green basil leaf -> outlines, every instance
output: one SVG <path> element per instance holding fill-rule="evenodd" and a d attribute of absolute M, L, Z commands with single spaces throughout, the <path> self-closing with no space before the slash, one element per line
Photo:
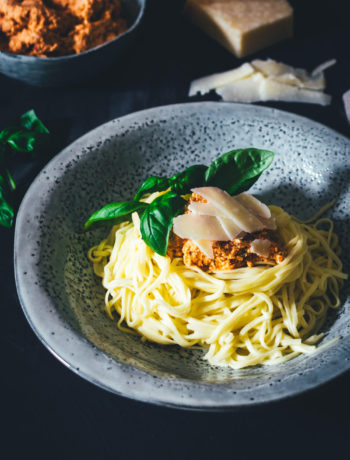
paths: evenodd
<path fill-rule="evenodd" d="M 142 238 L 149 247 L 158 254 L 165 256 L 167 251 L 170 231 L 173 224 L 173 218 L 184 212 L 186 201 L 173 191 L 170 191 L 165 194 L 158 197 L 147 207 L 141 218 L 140 227 Z"/>
<path fill-rule="evenodd" d="M 268 168 L 272 161 L 274 156 L 273 152 L 266 150 L 251 148 L 230 151 L 221 156 L 212 163 L 208 168 L 205 174 L 205 179 L 206 185 L 215 186 L 225 190 L 231 195 L 240 193 L 249 189 L 260 176 L 263 171 Z"/>
<path fill-rule="evenodd" d="M 6 198 L 5 187 L 5 181 L 2 175 L 0 175 L 0 225 L 9 228 L 12 226 L 13 222 L 14 215 L 14 211 L 12 207 Z"/>
<path fill-rule="evenodd" d="M 196 187 L 201 187 L 204 183 L 204 176 L 208 166 L 202 165 L 194 165 L 181 172 L 172 176 L 169 180 L 170 185 L 172 190 L 180 194 L 186 194 L 190 192 L 191 188 Z"/>
<path fill-rule="evenodd" d="M 29 132 L 21 131 L 17 131 L 10 135 L 7 139 L 7 144 L 14 150 L 22 153 L 33 152 L 36 144 L 37 140 L 36 136 Z"/>
<path fill-rule="evenodd" d="M 11 165 L 11 161 L 17 153 L 31 153 L 32 155 L 38 153 L 42 140 L 49 132 L 48 130 L 36 115 L 33 109 L 24 114 L 13 124 L 0 131 L 0 225 L 7 227 L 11 227 L 13 222 L 14 212 L 13 208 L 7 198 L 16 188 L 16 184 L 13 176 L 10 171 Z"/>
<path fill-rule="evenodd" d="M 147 203 L 131 201 L 131 202 L 124 201 L 122 202 L 117 202 L 109 204 L 92 214 L 85 224 L 84 226 L 84 230 L 88 230 L 100 227 L 115 225 L 127 220 L 130 220 L 130 217 L 133 212 L 137 212 L 140 214 L 146 209 L 148 205 Z"/>
<path fill-rule="evenodd" d="M 21 116 L 17 122 L 1 131 L 0 134 L 0 142 L 3 146 L 7 146 L 9 151 L 13 153 L 17 152 L 24 153 L 33 153 L 42 140 L 44 136 L 50 132 L 48 130 L 36 115 L 34 110 L 30 110 Z"/>
<path fill-rule="evenodd" d="M 5 170 L 7 177 L 9 186 L 12 191 L 16 190 L 16 184 L 14 179 L 12 175 L 8 169 Z"/>
<path fill-rule="evenodd" d="M 139 188 L 136 193 L 134 197 L 134 201 L 139 201 L 143 196 L 144 194 L 148 193 L 152 193 L 158 191 L 163 191 L 169 188 L 169 180 L 166 178 L 159 177 L 155 176 L 149 176 L 151 177 L 147 178 Z"/>
<path fill-rule="evenodd" d="M 20 125 L 27 130 L 37 134 L 49 134 L 49 131 L 37 116 L 34 110 L 30 110 L 24 114 L 20 117 Z"/>

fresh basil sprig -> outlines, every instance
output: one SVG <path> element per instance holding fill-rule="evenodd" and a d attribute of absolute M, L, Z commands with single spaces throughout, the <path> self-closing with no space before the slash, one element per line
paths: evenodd
<path fill-rule="evenodd" d="M 167 251 L 169 236 L 173 223 L 173 218 L 184 212 L 186 202 L 183 198 L 173 191 L 169 191 L 152 201 L 145 210 L 141 217 L 140 228 L 142 238 L 151 249 L 160 255 L 165 256 Z"/>
<path fill-rule="evenodd" d="M 174 175 L 169 179 L 169 183 L 171 190 L 183 195 L 191 192 L 191 188 L 200 186 L 204 184 L 204 179 L 207 168 L 205 165 L 194 165 L 181 172 Z"/>
<path fill-rule="evenodd" d="M 206 185 L 219 187 L 231 195 L 241 193 L 249 189 L 256 181 L 264 170 L 268 168 L 273 159 L 274 155 L 271 151 L 252 148 L 240 149 L 231 151 L 224 154 L 212 162 L 205 173 L 205 181 Z"/>
<path fill-rule="evenodd" d="M 148 177 L 139 188 L 134 198 L 137 201 L 141 199 L 145 194 L 149 194 L 158 191 L 158 192 L 167 190 L 169 188 L 179 194 L 185 194 L 189 193 L 192 187 L 202 185 L 204 181 L 204 177 L 207 167 L 203 165 L 193 165 L 185 170 L 170 177 L 171 178 L 166 178 L 155 176 Z"/>
<path fill-rule="evenodd" d="M 124 202 L 118 202 L 109 204 L 105 206 L 101 209 L 92 214 L 84 226 L 84 230 L 92 229 L 105 226 L 115 225 L 124 221 L 129 220 L 132 213 L 137 212 L 141 215 L 148 205 L 148 203 L 131 201 L 131 202 L 126 201 Z"/>
<path fill-rule="evenodd" d="M 11 202 L 11 194 L 16 188 L 16 183 L 10 171 L 10 160 L 17 155 L 31 155 L 31 157 L 35 157 L 43 140 L 49 132 L 48 130 L 37 116 L 34 110 L 30 110 L 24 114 L 15 122 L 0 132 L 0 225 L 10 228 L 13 222 L 14 212 Z"/>
<path fill-rule="evenodd" d="M 140 227 L 141 235 L 146 244 L 160 255 L 166 255 L 170 231 L 173 224 L 173 218 L 184 212 L 186 202 L 181 196 L 189 193 L 193 187 L 216 186 L 226 191 L 231 195 L 240 193 L 249 189 L 272 162 L 274 155 L 271 151 L 252 148 L 234 150 L 226 153 L 213 161 L 209 167 L 202 165 L 194 165 L 168 178 L 152 176 L 145 180 L 138 190 L 132 202 L 119 202 L 108 205 L 93 214 L 85 224 L 85 229 L 114 224 L 124 220 L 130 219 L 132 212 L 138 212 L 140 216 Z M 156 192 L 163 192 L 167 189 L 171 189 L 148 204 L 139 201 L 144 195 Z"/>
<path fill-rule="evenodd" d="M 156 176 L 149 176 L 143 183 L 139 188 L 136 193 L 134 197 L 134 201 L 138 201 L 146 194 L 150 194 L 157 191 L 163 191 L 169 188 L 169 179 Z"/>

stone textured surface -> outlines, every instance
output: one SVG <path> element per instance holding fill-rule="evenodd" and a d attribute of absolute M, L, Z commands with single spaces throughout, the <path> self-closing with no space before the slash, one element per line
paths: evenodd
<path fill-rule="evenodd" d="M 108 319 L 103 310 L 103 290 L 99 279 L 95 278 L 86 255 L 88 248 L 100 240 L 107 230 L 101 230 L 85 234 L 81 230 L 86 218 L 105 203 L 130 198 L 139 184 L 150 174 L 173 174 L 194 163 L 209 163 L 217 156 L 231 149 L 251 146 L 270 149 L 276 153 L 274 163 L 251 190 L 266 202 L 279 205 L 301 218 L 307 218 L 332 199 L 338 200 L 330 212 L 341 240 L 345 271 L 350 272 L 349 206 L 349 168 L 350 141 L 328 128 L 299 116 L 264 107 L 207 102 L 160 107 L 140 112 L 107 123 L 74 142 L 46 166 L 29 189 L 22 203 L 17 220 L 15 238 L 15 262 L 16 280 L 21 304 L 32 327 L 42 341 L 61 361 L 85 378 L 111 391 L 141 400 L 172 406 L 208 409 L 224 409 L 271 401 L 303 391 L 328 380 L 350 367 L 350 321 L 349 282 L 342 292 L 344 304 L 338 312 L 332 313 L 324 327 L 326 334 L 324 341 L 337 337 L 342 337 L 336 344 L 310 356 L 302 356 L 280 366 L 255 368 L 239 371 L 213 367 L 201 358 L 202 352 L 141 342 L 139 337 L 123 333 Z"/>

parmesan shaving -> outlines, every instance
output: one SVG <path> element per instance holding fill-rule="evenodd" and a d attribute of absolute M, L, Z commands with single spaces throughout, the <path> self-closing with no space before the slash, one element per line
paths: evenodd
<path fill-rule="evenodd" d="M 245 78 L 254 73 L 255 69 L 248 63 L 246 63 L 241 66 L 235 69 L 226 72 L 218 73 L 209 76 L 194 80 L 190 85 L 189 96 L 193 96 L 198 93 L 202 95 L 206 94 L 210 91 L 225 85 Z"/>
<path fill-rule="evenodd" d="M 173 230 L 175 234 L 181 238 L 185 239 L 187 238 L 195 241 L 202 240 L 217 240 L 224 241 L 228 239 L 226 234 L 220 223 L 216 217 L 193 214 L 183 214 L 173 218 Z"/>
<path fill-rule="evenodd" d="M 327 69 L 336 64 L 336 59 L 331 59 L 321 64 L 314 69 L 311 74 L 313 76 L 323 73 L 323 71 Z"/>
<path fill-rule="evenodd" d="M 266 258 L 270 257 L 269 256 L 269 251 L 271 247 L 271 243 L 269 240 L 263 239 L 256 239 L 251 242 L 250 251 L 251 252 L 257 254 L 257 255 Z"/>
<path fill-rule="evenodd" d="M 202 95 L 214 90 L 224 101 L 233 102 L 243 102 L 248 103 L 271 100 L 291 102 L 313 103 L 327 106 L 331 101 L 331 97 L 323 92 L 326 86 L 324 71 L 336 63 L 335 59 L 329 60 L 315 68 L 310 74 L 304 69 L 291 66 L 271 59 L 263 60 L 256 59 L 230 71 L 212 75 L 193 81 L 190 86 L 189 97 L 198 93 Z"/>
<path fill-rule="evenodd" d="M 242 229 L 238 225 L 233 222 L 233 220 L 225 217 L 218 217 L 218 219 L 228 237 L 228 240 L 232 240 L 242 233 Z"/>
<path fill-rule="evenodd" d="M 199 249 L 211 259 L 213 241 L 231 241 L 241 236 L 246 232 L 251 233 L 265 229 L 276 229 L 276 224 L 269 208 L 254 197 L 246 193 L 242 193 L 233 198 L 226 192 L 216 187 L 201 187 L 191 190 L 206 200 L 206 202 L 190 202 L 188 206 L 189 213 L 178 216 L 173 219 L 173 230 L 175 234 L 181 238 L 192 240 Z"/>
<path fill-rule="evenodd" d="M 225 214 L 219 211 L 213 204 L 193 201 L 192 203 L 192 200 L 188 206 L 188 210 L 194 213 L 204 215 L 212 216 L 219 217 L 217 216 L 225 217 Z"/>
<path fill-rule="evenodd" d="M 273 100 L 289 102 L 298 102 L 319 104 L 324 106 L 330 104 L 331 96 L 328 95 L 320 91 L 315 91 L 297 87 L 281 83 L 268 78 L 263 81 L 260 87 L 260 92 L 261 100 L 264 101 Z"/>
<path fill-rule="evenodd" d="M 244 192 L 236 196 L 236 200 L 238 200 L 240 204 L 247 207 L 249 210 L 258 216 L 263 218 L 268 219 L 271 217 L 271 212 L 267 205 L 261 202 L 253 196 L 247 193 Z"/>
<path fill-rule="evenodd" d="M 249 77 L 243 80 L 237 81 L 216 89 L 216 93 L 225 101 L 230 102 L 240 102 L 249 103 L 261 101 L 260 86 L 264 80 L 263 75 L 259 73 L 255 73 Z"/>
<path fill-rule="evenodd" d="M 220 213 L 224 213 L 225 217 L 231 220 L 242 230 L 249 233 L 263 229 L 263 225 L 259 219 L 255 215 L 251 213 L 233 197 L 232 197 L 226 192 L 216 187 L 203 187 L 192 189 L 193 192 L 199 195 L 215 206 Z"/>
<path fill-rule="evenodd" d="M 350 122 L 350 90 L 349 90 L 343 94 L 343 99 L 345 111 L 349 124 Z"/>
<path fill-rule="evenodd" d="M 212 248 L 213 242 L 209 240 L 193 240 L 193 243 L 197 246 L 199 250 L 203 252 L 208 258 L 213 259 L 214 257 L 213 246 Z"/>

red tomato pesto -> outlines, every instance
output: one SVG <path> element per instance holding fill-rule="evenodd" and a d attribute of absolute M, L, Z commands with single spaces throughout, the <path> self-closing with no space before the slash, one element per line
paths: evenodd
<path fill-rule="evenodd" d="M 13 53 L 33 56 L 48 57 L 77 54 L 104 43 L 114 38 L 127 30 L 127 25 L 121 14 L 121 5 L 120 0 L 0 0 L 0 50 Z"/>
<path fill-rule="evenodd" d="M 170 237 L 167 254 L 172 258 L 179 257 L 183 258 L 184 264 L 188 266 L 196 266 L 205 271 L 217 271 L 230 270 L 243 267 L 252 267 L 256 265 L 268 264 L 268 265 L 281 263 L 288 254 L 279 240 L 277 232 L 270 230 L 263 230 L 252 233 L 246 233 L 240 238 L 236 238 L 231 241 L 217 241 L 213 243 L 214 258 L 210 259 L 198 248 L 194 242 L 189 239 L 182 239 L 172 233 Z M 260 239 L 267 240 L 271 243 L 268 257 L 263 257 L 251 252 L 251 245 L 252 241 Z M 190 197 L 190 201 L 206 202 L 207 201 L 195 193 Z"/>

